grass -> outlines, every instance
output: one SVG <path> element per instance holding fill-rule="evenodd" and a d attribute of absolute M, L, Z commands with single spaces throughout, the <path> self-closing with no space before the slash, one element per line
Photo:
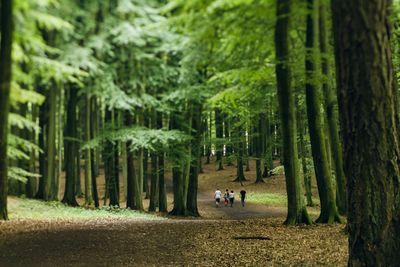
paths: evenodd
<path fill-rule="evenodd" d="M 37 200 L 18 198 L 9 198 L 9 204 L 8 206 L 10 219 L 48 220 L 76 220 L 105 219 L 126 219 L 149 220 L 159 220 L 164 218 L 153 215 L 126 209 L 122 209 L 106 207 L 99 209 L 75 208 L 69 207 L 59 202 L 45 202 Z"/>
<path fill-rule="evenodd" d="M 247 201 L 253 203 L 266 205 L 268 206 L 283 207 L 287 205 L 287 199 L 286 194 L 278 193 L 257 192 L 250 192 L 247 197 Z"/>

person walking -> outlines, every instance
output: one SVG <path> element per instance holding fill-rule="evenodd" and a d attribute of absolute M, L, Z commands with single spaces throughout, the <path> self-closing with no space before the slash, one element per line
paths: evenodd
<path fill-rule="evenodd" d="M 226 208 L 229 202 L 229 191 L 227 188 L 224 195 L 224 202 Z"/>
<path fill-rule="evenodd" d="M 244 188 L 240 191 L 241 201 L 242 207 L 246 206 L 245 205 L 246 191 L 245 192 Z"/>
<path fill-rule="evenodd" d="M 234 192 L 232 189 L 229 194 L 230 207 L 232 208 L 234 203 Z"/>
<path fill-rule="evenodd" d="M 222 193 L 218 188 L 215 192 L 214 196 L 216 203 L 216 207 L 219 207 L 220 203 L 220 201 Z"/>

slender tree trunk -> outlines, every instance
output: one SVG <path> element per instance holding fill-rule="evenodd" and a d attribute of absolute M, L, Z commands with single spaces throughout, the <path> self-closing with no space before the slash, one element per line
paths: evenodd
<path fill-rule="evenodd" d="M 237 129 L 237 150 L 236 148 L 237 154 L 237 175 L 235 180 L 233 181 L 243 183 L 243 181 L 247 181 L 246 180 L 244 173 L 243 164 L 244 164 L 243 159 L 245 147 L 244 148 L 245 141 L 244 143 L 245 135 L 244 137 L 242 126 L 238 126 Z"/>
<path fill-rule="evenodd" d="M 75 185 L 77 177 L 77 168 L 78 168 L 76 159 L 77 141 L 76 143 L 77 134 L 76 132 L 77 124 L 76 120 L 77 116 L 76 112 L 78 99 L 78 90 L 75 85 L 71 85 L 69 89 L 69 98 L 67 104 L 67 114 L 66 112 L 67 119 L 65 127 L 64 142 L 64 147 L 66 170 L 66 179 L 64 196 L 62 202 L 68 205 L 73 206 L 78 206 L 75 196 Z"/>
<path fill-rule="evenodd" d="M 41 130 L 39 133 L 39 146 L 41 150 L 39 153 L 39 172 L 40 176 L 39 181 L 39 187 L 37 192 L 35 198 L 44 200 L 45 194 L 45 189 L 47 182 L 47 155 L 48 151 L 46 148 L 46 136 L 48 125 L 48 115 L 49 103 L 48 98 L 39 108 L 39 126 Z M 38 85 L 39 91 L 42 95 L 48 95 L 43 85 Z"/>
<path fill-rule="evenodd" d="M 309 169 L 307 165 L 307 156 L 308 154 L 306 149 L 306 145 L 304 137 L 306 128 L 303 124 L 304 120 L 304 116 L 305 110 L 300 106 L 298 97 L 297 95 L 296 104 L 297 102 L 296 108 L 297 106 L 297 128 L 299 132 L 299 154 L 300 154 L 303 173 L 305 192 L 306 194 L 307 206 L 313 207 L 312 194 L 312 185 L 311 174 Z"/>
<path fill-rule="evenodd" d="M 233 165 L 231 155 L 232 157 L 232 146 L 230 124 L 230 120 L 228 115 L 226 114 L 224 114 L 224 131 L 225 143 L 226 151 L 225 155 L 227 166 L 231 166 Z"/>
<path fill-rule="evenodd" d="M 347 210 L 346 195 L 346 178 L 344 173 L 342 151 L 341 143 L 339 135 L 338 122 L 339 121 L 335 94 L 329 83 L 330 73 L 328 55 L 328 39 L 326 22 L 327 18 L 326 19 L 327 6 L 325 1 L 321 1 L 319 9 L 319 42 L 322 59 L 322 73 L 325 77 L 322 90 L 324 94 L 327 120 L 330 140 L 330 147 L 332 154 L 332 158 L 334 166 L 336 181 L 336 201 L 340 214 L 346 214 Z"/>
<path fill-rule="evenodd" d="M 127 156 L 127 195 L 126 204 L 127 208 L 134 209 L 136 209 L 136 201 L 135 197 L 137 192 L 135 191 L 136 187 L 135 184 L 136 180 L 137 180 L 135 176 L 136 176 L 134 164 L 134 154 L 132 150 L 131 149 L 131 142 L 127 142 L 126 146 Z M 133 123 L 132 116 L 130 113 L 126 113 L 128 114 L 125 114 L 125 122 L 126 126 L 131 127 Z M 141 192 L 139 192 L 140 197 L 141 196 Z"/>
<path fill-rule="evenodd" d="M 173 190 L 174 204 L 173 209 L 170 213 L 170 215 L 181 216 L 185 216 L 187 211 L 186 208 L 187 201 L 186 203 L 185 184 L 185 162 L 183 152 L 186 149 L 182 146 L 172 151 L 171 158 L 173 166 L 172 168 L 173 184 Z M 179 118 L 179 114 L 173 114 L 171 117 L 171 129 L 182 130 L 182 118 Z"/>
<path fill-rule="evenodd" d="M 47 158 L 46 180 L 44 194 L 44 200 L 56 200 L 57 198 L 56 192 L 53 191 L 56 180 L 56 172 L 55 174 L 56 166 L 56 113 L 57 107 L 56 90 L 59 89 L 53 86 L 49 89 L 49 103 L 47 132 L 46 140 Z M 51 84 L 56 85 L 52 81 Z"/>
<path fill-rule="evenodd" d="M 290 20 L 291 4 L 291 0 L 277 0 L 277 19 L 275 31 L 275 40 L 276 58 L 277 62 L 276 67 L 276 73 L 278 89 L 278 95 L 281 119 L 281 125 L 283 141 L 283 148 L 286 186 L 288 198 L 288 212 L 285 224 L 296 224 L 303 223 L 310 224 L 311 222 L 305 206 L 303 202 L 303 196 L 300 176 L 299 173 L 299 166 L 297 148 L 296 118 L 295 113 L 294 93 L 291 84 L 291 77 L 290 66 L 288 62 L 290 54 L 289 50 L 288 39 Z"/>
<path fill-rule="evenodd" d="M 95 207 L 98 208 L 99 206 L 99 199 L 97 187 L 97 179 L 98 173 L 96 170 L 95 150 L 94 149 L 90 149 L 90 164 L 91 170 L 92 194 Z M 90 121 L 90 139 L 94 139 L 96 137 L 96 133 L 95 132 L 96 126 L 94 121 L 93 118 L 96 118 L 92 115 L 98 113 L 97 109 L 96 98 L 93 98 L 90 104 L 91 107 L 91 111 L 89 115 L 91 116 Z"/>
<path fill-rule="evenodd" d="M 308 123 L 310 136 L 313 159 L 321 205 L 321 213 L 317 221 L 320 223 L 328 223 L 341 222 L 336 205 L 335 190 L 333 186 L 331 173 L 324 135 L 324 118 L 321 109 L 321 88 L 316 82 L 316 56 L 315 54 L 317 46 L 317 14 L 318 0 L 307 0 L 309 11 L 307 15 L 306 50 L 306 59 L 305 63 L 306 71 L 306 96 Z"/>
<path fill-rule="evenodd" d="M 119 206 L 119 198 L 117 186 L 116 174 L 115 145 L 109 140 L 105 141 L 103 157 L 105 169 L 106 183 L 106 188 L 107 194 L 110 198 L 109 206 Z M 112 128 L 114 127 L 113 112 L 109 110 L 106 110 L 106 122 L 111 124 Z"/>
<path fill-rule="evenodd" d="M 92 205 L 94 201 L 93 202 L 93 197 L 92 193 L 93 193 L 92 187 L 93 185 L 92 180 L 91 151 L 92 150 L 88 149 L 85 152 L 85 204 L 88 205 Z M 92 100 L 90 96 L 88 95 L 86 96 L 85 117 L 85 133 L 86 141 L 89 142 L 91 138 L 91 104 Z"/>
<path fill-rule="evenodd" d="M 256 159 L 256 183 L 261 183 L 265 182 L 263 180 L 261 168 L 262 151 L 263 143 L 262 137 L 262 133 L 261 128 L 262 130 L 262 124 L 261 115 L 258 115 L 256 119 L 256 123 L 257 125 L 255 133 L 254 144 L 254 148 Z"/>
<path fill-rule="evenodd" d="M 159 212 L 167 212 L 167 196 L 165 180 L 165 173 L 164 169 L 165 163 L 164 164 L 165 153 L 163 152 L 159 154 L 158 159 L 159 168 L 158 171 L 159 179 L 158 177 L 159 183 L 159 198 L 158 196 L 159 202 L 158 200 L 159 208 Z M 158 113 L 157 118 L 157 126 L 158 130 L 163 128 L 163 122 L 162 113 Z"/>
<path fill-rule="evenodd" d="M 218 166 L 217 170 L 219 171 L 224 169 L 223 166 L 222 160 L 223 154 L 223 146 L 222 142 L 223 136 L 223 115 L 221 110 L 220 109 L 216 109 L 215 112 L 215 119 L 216 139 L 216 158 Z"/>
<path fill-rule="evenodd" d="M 201 155 L 201 149 L 202 131 L 203 133 L 201 120 L 202 114 L 202 107 L 199 105 L 195 105 L 194 108 L 192 120 L 192 139 L 191 143 L 192 151 L 192 158 L 190 168 L 190 172 L 188 192 L 187 201 L 187 211 L 189 215 L 197 217 L 200 216 L 197 205 L 198 176 L 199 172 L 201 158 L 200 153 Z"/>
<path fill-rule="evenodd" d="M 0 110 L 1 108 L 0 117 L 0 123 L 1 127 L 0 134 L 0 220 L 7 220 L 8 218 L 7 206 L 8 166 L 7 152 L 8 122 L 8 116 L 10 105 L 9 94 L 10 96 L 10 85 L 12 76 L 12 72 L 11 68 L 12 60 L 11 56 L 12 52 L 12 27 L 13 21 L 12 17 L 13 7 L 12 9 L 13 1 L 11 0 L 1 0 L 0 13 L 1 14 L 0 21 L 1 36 L 0 51 Z"/>
<path fill-rule="evenodd" d="M 344 165 L 345 173 L 347 178 L 348 202 L 349 259 L 348 266 L 398 266 L 400 261 L 400 179 L 399 160 L 400 156 L 399 139 L 399 117 L 397 81 L 393 68 L 391 46 L 391 14 L 392 8 L 391 1 L 380 0 L 372 1 L 359 1 L 332 0 L 337 80 L 339 91 L 338 97 L 341 127 L 343 135 Z"/>
<path fill-rule="evenodd" d="M 158 177 L 159 179 L 158 172 L 158 156 L 155 152 L 151 152 L 151 179 L 150 198 L 149 211 L 151 211 L 155 212 L 158 205 L 158 199 L 159 193 L 158 195 L 159 184 Z M 152 114 L 151 121 L 151 128 L 156 129 L 157 127 L 157 114 L 155 110 L 153 110 L 151 116 Z"/>

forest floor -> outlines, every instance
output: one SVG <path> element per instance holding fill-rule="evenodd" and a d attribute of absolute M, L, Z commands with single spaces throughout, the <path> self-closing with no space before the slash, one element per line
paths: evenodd
<path fill-rule="evenodd" d="M 204 166 L 204 172 L 199 179 L 199 196 L 198 201 L 201 218 L 166 218 L 149 214 L 105 214 L 101 212 L 74 209 L 72 217 L 70 208 L 63 208 L 58 205 L 48 205 L 46 211 L 33 207 L 30 212 L 19 198 L 10 198 L 10 221 L 0 223 L 0 266 L 219 266 L 223 265 L 232 266 L 345 266 L 347 259 L 347 239 L 344 225 L 283 226 L 286 212 L 284 175 L 278 175 L 265 179 L 265 183 L 254 184 L 255 177 L 254 166 L 251 166 L 252 171 L 245 173 L 249 180 L 243 184 L 248 194 L 248 201 L 245 207 L 241 207 L 239 200 L 232 208 L 222 206 L 216 209 L 213 197 L 214 192 L 218 187 L 222 192 L 227 188 L 238 193 L 243 186 L 233 181 L 235 177 L 235 167 L 227 167 L 222 171 L 215 171 L 215 163 Z M 314 220 L 318 215 L 318 206 L 308 209 Z M 62 209 L 68 209 L 64 217 Z M 173 195 L 169 194 L 169 204 Z M 30 215 L 36 211 L 35 216 Z"/>

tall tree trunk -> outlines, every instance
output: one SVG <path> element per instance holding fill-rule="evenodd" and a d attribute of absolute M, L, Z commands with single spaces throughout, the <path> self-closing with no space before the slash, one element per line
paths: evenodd
<path fill-rule="evenodd" d="M 39 107 L 39 126 L 41 130 L 39 133 L 39 146 L 41 150 L 39 153 L 39 172 L 40 176 L 39 181 L 39 187 L 37 192 L 35 198 L 40 199 L 44 199 L 45 193 L 45 189 L 47 182 L 47 155 L 48 151 L 46 148 L 46 135 L 48 126 L 49 102 L 47 98 L 44 103 Z M 43 85 L 38 85 L 39 91 L 42 95 L 48 95 Z"/>
<path fill-rule="evenodd" d="M 291 4 L 291 0 L 277 0 L 277 19 L 275 31 L 275 40 L 276 58 L 277 62 L 276 67 L 276 73 L 278 89 L 278 95 L 281 119 L 281 125 L 283 141 L 283 150 L 286 185 L 288 200 L 288 212 L 285 224 L 296 224 L 303 223 L 310 224 L 311 222 L 305 206 L 303 202 L 303 196 L 300 176 L 299 173 L 299 166 L 297 148 L 297 143 L 296 122 L 294 96 L 293 90 L 291 86 L 291 75 L 290 66 L 288 62 L 290 54 L 289 51 L 288 39 L 290 19 Z"/>
<path fill-rule="evenodd" d="M 58 90 L 57 86 L 52 86 L 49 90 L 49 100 L 48 120 L 46 140 L 46 147 L 47 151 L 46 180 L 44 194 L 44 200 L 55 200 L 58 198 L 57 193 L 53 190 L 55 186 L 56 182 L 56 171 L 55 173 L 56 167 L 56 115 L 57 105 L 56 90 Z M 55 85 L 55 82 L 51 82 L 52 85 Z"/>
<path fill-rule="evenodd" d="M 98 171 L 95 169 L 97 168 L 96 164 L 95 153 L 95 149 L 90 149 L 90 156 L 91 178 L 92 185 L 91 189 L 95 207 L 98 208 L 99 206 L 99 199 L 97 187 L 97 181 Z M 96 126 L 96 122 L 92 119 L 97 117 L 93 116 L 93 114 L 98 114 L 97 109 L 97 107 L 96 98 L 93 98 L 91 102 L 91 111 L 89 115 L 91 116 L 90 121 L 90 139 L 94 139 L 96 136 L 96 131 L 95 133 Z"/>
<path fill-rule="evenodd" d="M 136 178 L 134 177 L 136 176 L 134 164 L 134 154 L 132 150 L 131 149 L 131 142 L 127 142 L 126 146 L 127 156 L 127 192 L 126 207 L 132 209 L 136 209 L 136 201 L 135 197 L 137 192 L 134 190 L 136 189 L 135 182 Z M 128 111 L 126 115 L 125 113 L 125 124 L 127 127 L 131 127 L 133 123 L 132 116 Z M 141 196 L 141 190 L 139 190 L 139 196 Z"/>
<path fill-rule="evenodd" d="M 254 144 L 254 149 L 256 160 L 256 183 L 260 183 L 264 182 L 263 180 L 261 168 L 262 152 L 263 143 L 262 136 L 262 132 L 261 130 L 263 126 L 262 125 L 261 114 L 257 115 L 255 123 L 256 123 L 256 130 L 254 134 L 255 135 L 253 140 Z"/>
<path fill-rule="evenodd" d="M 237 131 L 236 129 L 237 135 L 236 137 L 237 141 L 237 147 L 236 151 L 237 163 L 237 172 L 236 179 L 233 181 L 238 182 L 240 182 L 242 184 L 243 181 L 247 181 L 246 180 L 244 173 L 243 164 L 244 164 L 243 160 L 245 147 L 244 148 L 245 140 L 244 142 L 245 137 L 243 133 L 243 129 L 242 126 L 237 126 Z"/>
<path fill-rule="evenodd" d="M 74 84 L 69 87 L 69 98 L 67 104 L 67 114 L 66 112 L 67 119 L 65 127 L 64 139 L 65 167 L 66 176 L 65 189 L 64 196 L 62 202 L 68 205 L 73 206 L 78 206 L 75 196 L 75 185 L 77 177 L 77 168 L 76 153 L 78 145 L 76 141 L 77 135 L 76 131 L 77 125 L 77 116 L 76 112 L 78 99 L 78 90 Z"/>
<path fill-rule="evenodd" d="M 231 166 L 233 165 L 231 155 L 232 157 L 232 150 L 231 135 L 230 119 L 228 115 L 226 114 L 224 114 L 224 130 L 225 144 L 226 150 L 225 155 L 227 166 Z"/>
<path fill-rule="evenodd" d="M 173 194 L 174 202 L 173 209 L 170 213 L 171 215 L 180 216 L 185 216 L 187 211 L 186 206 L 187 202 L 185 190 L 185 174 L 186 170 L 185 161 L 184 157 L 186 156 L 184 152 L 185 148 L 183 144 L 181 147 L 175 149 L 171 154 L 171 158 L 173 167 L 172 166 L 173 186 Z M 177 130 L 182 130 L 182 122 L 183 118 L 180 117 L 180 113 L 179 115 L 175 113 L 171 115 L 170 128 Z"/>
<path fill-rule="evenodd" d="M 155 212 L 158 205 L 158 195 L 159 197 L 158 190 L 159 184 L 158 177 L 159 179 L 158 172 L 158 156 L 155 152 L 151 152 L 151 181 L 150 194 L 150 198 L 149 211 L 151 211 Z M 153 110 L 151 116 L 151 128 L 156 129 L 157 127 L 157 115 L 156 110 Z"/>
<path fill-rule="evenodd" d="M 223 154 L 223 146 L 222 142 L 223 136 L 223 118 L 222 111 L 219 109 L 215 109 L 215 119 L 216 139 L 216 158 L 218 166 L 217 170 L 219 171 L 224 169 L 223 166 L 222 160 Z"/>
<path fill-rule="evenodd" d="M 400 179 L 399 160 L 400 156 L 399 139 L 399 118 L 397 80 L 393 68 L 391 46 L 391 1 L 382 0 L 370 1 L 359 1 L 332 0 L 337 80 L 339 91 L 338 97 L 341 127 L 343 133 L 344 167 L 347 179 L 348 199 L 349 266 L 398 266 L 400 261 Z"/>
<path fill-rule="evenodd" d="M 159 198 L 158 196 L 159 202 L 158 200 L 159 208 L 159 212 L 167 212 L 167 196 L 165 180 L 165 173 L 164 169 L 165 163 L 164 164 L 165 153 L 163 152 L 159 154 L 158 160 L 159 168 L 158 172 L 159 178 L 158 177 L 159 183 Z M 162 130 L 163 126 L 163 120 L 162 113 L 158 113 L 157 116 L 157 128 Z"/>
<path fill-rule="evenodd" d="M 192 151 L 192 156 L 190 168 L 190 172 L 188 192 L 187 201 L 187 211 L 189 215 L 197 217 L 200 216 L 197 205 L 198 178 L 200 166 L 201 156 L 201 148 L 202 132 L 203 132 L 201 119 L 202 115 L 202 108 L 200 105 L 196 104 L 194 108 L 192 120 L 192 139 L 191 143 Z"/>
<path fill-rule="evenodd" d="M 297 128 L 299 132 L 299 152 L 301 159 L 302 169 L 303 173 L 304 185 L 306 195 L 307 205 L 308 206 L 312 207 L 313 206 L 312 193 L 312 185 L 311 174 L 309 169 L 307 165 L 307 155 L 308 155 L 305 141 L 304 136 L 306 132 L 306 128 L 304 124 L 305 119 L 303 115 L 305 111 L 299 103 L 299 99 L 297 94 L 296 104 L 297 110 Z"/>
<path fill-rule="evenodd" d="M 323 88 L 326 112 L 328 126 L 329 132 L 330 146 L 335 173 L 336 181 L 336 201 L 340 214 L 346 214 L 347 210 L 346 195 L 346 178 L 344 173 L 341 141 L 340 141 L 338 125 L 338 115 L 336 99 L 334 91 L 329 82 L 330 76 L 330 72 L 328 56 L 328 38 L 326 22 L 327 18 L 326 19 L 327 6 L 325 1 L 321 1 L 319 9 L 319 44 L 322 57 L 322 74 L 325 76 L 323 80 Z"/>
<path fill-rule="evenodd" d="M 91 150 L 87 149 L 85 152 L 85 204 L 88 205 L 92 205 L 94 201 L 93 202 L 93 197 L 92 192 L 93 194 L 92 185 L 93 187 L 92 178 Z M 89 142 L 91 138 L 91 104 L 92 100 L 90 96 L 88 95 L 86 96 L 85 117 L 85 133 L 86 141 Z"/>
<path fill-rule="evenodd" d="M 331 170 L 329 164 L 324 135 L 324 118 L 321 109 L 322 104 L 321 97 L 321 88 L 316 82 L 316 64 L 317 32 L 318 26 L 317 14 L 318 0 L 307 0 L 309 11 L 307 15 L 306 48 L 306 59 L 305 63 L 306 75 L 306 98 L 308 122 L 311 144 L 313 159 L 321 205 L 321 213 L 317 221 L 320 223 L 332 223 L 341 221 L 338 212 L 336 204 L 335 191 L 332 182 Z"/>
<path fill-rule="evenodd" d="M 12 0 L 2 0 L 0 7 L 1 8 L 0 13 L 1 14 L 0 21 L 1 38 L 0 49 L 0 110 L 1 108 L 0 117 L 0 123 L 1 127 L 0 134 L 0 220 L 8 220 L 7 203 L 8 161 L 7 157 L 8 117 L 10 105 L 9 94 L 10 96 L 10 86 L 12 74 L 11 69 L 12 60 L 11 56 L 12 50 L 12 33 L 13 15 Z"/>
<path fill-rule="evenodd" d="M 107 194 L 110 198 L 109 205 L 112 206 L 119 206 L 119 198 L 117 186 L 116 173 L 115 147 L 115 145 L 110 141 L 106 140 L 103 151 L 103 156 L 105 172 L 106 180 L 106 190 Z M 114 127 L 113 112 L 109 110 L 106 110 L 106 116 L 105 114 L 106 123 L 110 123 L 112 128 Z"/>

